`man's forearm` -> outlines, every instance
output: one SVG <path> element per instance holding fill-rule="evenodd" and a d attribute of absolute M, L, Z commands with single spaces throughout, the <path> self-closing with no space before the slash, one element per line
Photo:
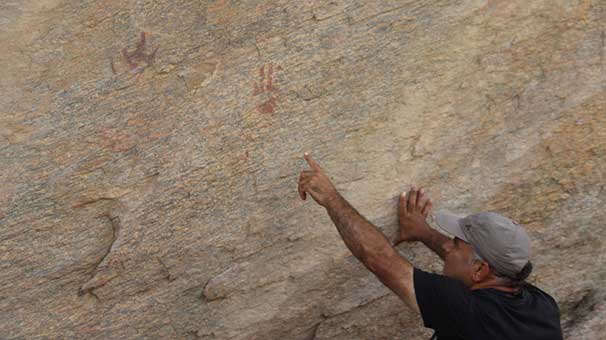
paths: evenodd
<path fill-rule="evenodd" d="M 433 251 L 444 261 L 446 254 L 446 248 L 443 246 L 447 243 L 452 241 L 447 237 L 431 227 L 427 226 L 427 227 L 423 232 L 418 238 L 420 241 Z"/>
<path fill-rule="evenodd" d="M 330 201 L 326 207 L 327 211 L 346 245 L 351 251 L 353 255 L 365 264 L 369 257 L 380 252 L 387 247 L 392 247 L 389 241 L 382 232 L 365 218 L 354 208 L 338 193 L 336 198 Z"/>

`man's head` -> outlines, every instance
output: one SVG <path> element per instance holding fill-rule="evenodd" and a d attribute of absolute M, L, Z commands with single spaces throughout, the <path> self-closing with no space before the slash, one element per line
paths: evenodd
<path fill-rule="evenodd" d="M 522 283 L 528 276 L 533 268 L 530 262 L 530 240 L 523 227 L 507 218 L 494 212 L 484 212 L 463 217 L 455 215 L 445 211 L 439 211 L 434 215 L 437 225 L 455 237 L 451 243 L 445 245 L 447 253 L 445 258 L 444 275 L 459 279 L 469 286 L 490 282 L 505 286 L 516 286 Z"/>

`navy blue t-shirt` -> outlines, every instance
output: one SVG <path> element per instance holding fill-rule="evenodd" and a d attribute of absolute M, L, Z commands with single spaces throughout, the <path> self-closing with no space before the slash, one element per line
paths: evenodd
<path fill-rule="evenodd" d="M 463 283 L 458 280 L 441 275 L 429 273 L 415 267 L 413 276 L 416 298 L 425 327 L 435 329 L 438 340 L 485 340 L 514 339 L 543 340 L 559 340 L 563 339 L 561 330 L 559 309 L 554 299 L 549 295 L 538 288 L 529 284 L 525 285 L 519 294 L 514 294 L 490 288 L 474 290 L 469 290 Z"/>

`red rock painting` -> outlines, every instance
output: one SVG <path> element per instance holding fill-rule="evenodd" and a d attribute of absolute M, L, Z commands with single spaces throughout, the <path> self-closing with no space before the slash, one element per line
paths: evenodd
<path fill-rule="evenodd" d="M 151 53 L 145 54 L 146 37 L 146 33 L 141 31 L 140 37 L 140 41 L 137 43 L 136 48 L 133 52 L 128 52 L 126 47 L 122 50 L 122 54 L 131 72 L 138 73 L 142 72 L 146 67 L 154 63 L 155 58 L 158 48 L 156 47 Z M 143 62 L 146 64 L 142 67 L 138 66 Z M 113 64 L 112 69 L 113 71 Z"/>
<path fill-rule="evenodd" d="M 262 65 L 259 69 L 259 81 L 253 82 L 253 96 L 262 96 L 266 99 L 262 103 L 256 106 L 258 112 L 268 114 L 274 112 L 281 95 L 280 90 L 274 86 L 274 82 L 273 78 L 274 74 L 274 64 L 270 61 L 267 65 Z M 280 72 L 283 68 L 279 65 L 276 65 L 275 70 Z"/>

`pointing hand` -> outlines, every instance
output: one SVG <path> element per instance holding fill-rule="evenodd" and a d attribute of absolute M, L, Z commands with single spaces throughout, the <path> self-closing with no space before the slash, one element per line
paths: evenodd
<path fill-rule="evenodd" d="M 306 200 L 308 192 L 316 202 L 322 206 L 326 207 L 331 200 L 333 200 L 339 196 L 339 194 L 322 167 L 307 153 L 303 155 L 312 170 L 305 170 L 300 173 L 298 187 L 299 195 L 304 200 Z"/>

